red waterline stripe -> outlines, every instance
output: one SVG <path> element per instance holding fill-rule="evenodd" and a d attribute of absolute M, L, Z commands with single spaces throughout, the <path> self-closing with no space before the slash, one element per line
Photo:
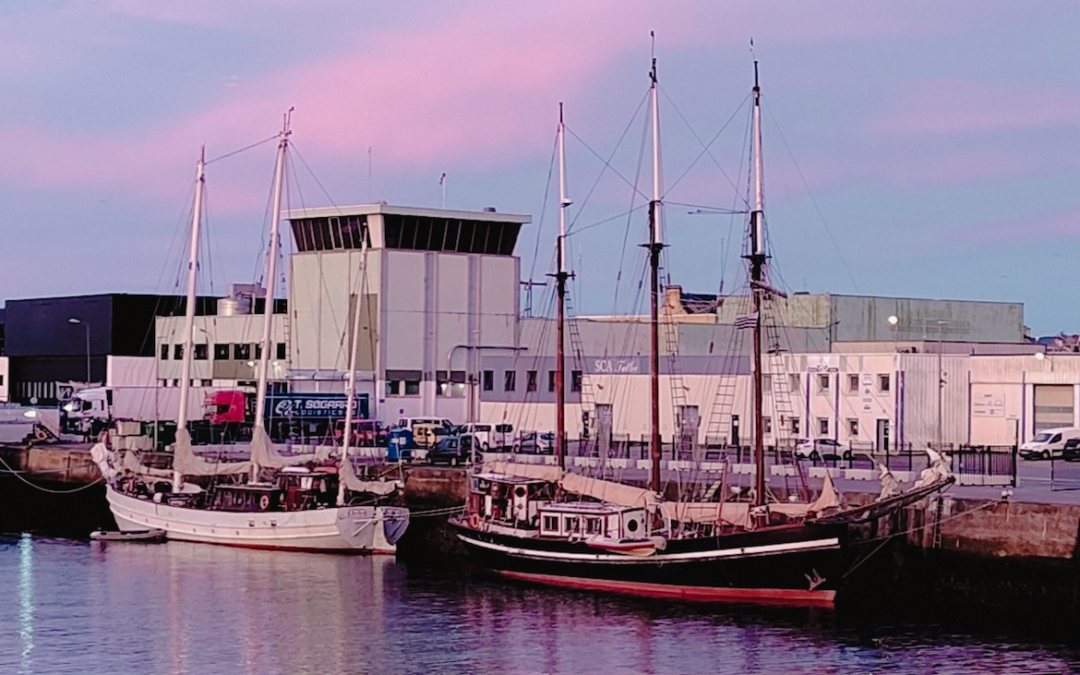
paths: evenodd
<path fill-rule="evenodd" d="M 578 589 L 607 591 L 658 598 L 710 602 L 742 602 L 751 603 L 830 607 L 834 605 L 836 591 L 806 591 L 791 589 L 754 589 L 667 585 L 662 584 L 570 577 L 495 570 L 502 576 L 513 579 Z"/>

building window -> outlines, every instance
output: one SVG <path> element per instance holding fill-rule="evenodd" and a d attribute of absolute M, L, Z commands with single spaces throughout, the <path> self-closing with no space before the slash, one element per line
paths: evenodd
<path fill-rule="evenodd" d="M 537 371 L 527 371 L 527 384 L 526 388 L 527 392 L 533 392 L 537 391 L 538 384 L 537 383 Z"/>
<path fill-rule="evenodd" d="M 548 392 L 556 392 L 556 371 L 548 371 Z"/>
<path fill-rule="evenodd" d="M 399 396 L 401 389 L 401 381 L 395 380 L 387 380 L 386 383 L 386 396 Z"/>
<path fill-rule="evenodd" d="M 218 343 L 214 345 L 214 360 L 228 360 L 230 351 L 229 344 Z"/>
<path fill-rule="evenodd" d="M 193 356 L 194 360 L 208 360 L 208 345 L 204 343 L 200 344 L 195 344 Z"/>
<path fill-rule="evenodd" d="M 764 374 L 762 377 L 762 385 L 761 383 L 763 393 L 767 393 L 771 391 L 772 387 L 772 375 Z"/>
<path fill-rule="evenodd" d="M 404 380 L 404 396 L 420 396 L 420 381 L 416 380 Z"/>
<path fill-rule="evenodd" d="M 212 386 L 212 380 L 210 379 L 201 379 L 200 382 L 202 387 L 208 387 Z"/>
<path fill-rule="evenodd" d="M 820 374 L 818 377 L 819 392 L 826 393 L 830 390 L 830 376 L 827 374 Z"/>
<path fill-rule="evenodd" d="M 829 418 L 818 418 L 818 428 L 820 436 L 827 436 L 829 433 Z"/>
<path fill-rule="evenodd" d="M 166 342 L 161 345 L 160 355 L 161 353 L 161 360 L 168 360 L 169 356 L 169 346 Z"/>
<path fill-rule="evenodd" d="M 504 391 L 509 392 L 515 391 L 516 387 L 516 371 L 504 371 Z"/>
<path fill-rule="evenodd" d="M 254 358 L 257 362 L 262 359 L 262 344 L 255 344 L 254 347 L 255 347 L 254 354 L 255 354 Z"/>
<path fill-rule="evenodd" d="M 858 419 L 848 419 L 848 429 L 849 435 L 853 438 L 857 438 L 859 434 L 859 423 Z"/>
<path fill-rule="evenodd" d="M 482 375 L 483 381 L 483 391 L 493 391 L 494 387 L 493 380 L 493 371 L 489 370 L 485 370 Z"/>
<path fill-rule="evenodd" d="M 890 392 L 890 375 L 886 374 L 882 374 L 878 376 L 878 388 L 880 392 Z"/>
<path fill-rule="evenodd" d="M 174 359 L 179 360 L 183 359 L 183 344 L 175 344 L 174 347 Z"/>
<path fill-rule="evenodd" d="M 577 393 L 581 391 L 582 387 L 582 371 L 574 370 L 571 374 L 571 392 Z"/>
<path fill-rule="evenodd" d="M 857 393 L 859 390 L 859 378 L 858 374 L 848 374 L 848 389 L 850 393 Z"/>
<path fill-rule="evenodd" d="M 801 432 L 800 418 L 794 416 L 791 420 L 791 431 L 793 435 L 798 436 Z"/>
<path fill-rule="evenodd" d="M 235 344 L 233 347 L 234 360 L 246 361 L 251 359 L 251 344 Z"/>
<path fill-rule="evenodd" d="M 772 430 L 771 417 L 763 417 L 763 428 L 765 434 L 771 434 Z"/>
<path fill-rule="evenodd" d="M 275 358 L 279 360 L 284 360 L 287 358 L 286 353 L 286 343 L 276 343 L 276 354 Z"/>
<path fill-rule="evenodd" d="M 789 384 L 791 392 L 797 392 L 801 391 L 800 380 L 800 376 L 797 374 L 790 374 L 789 377 Z"/>

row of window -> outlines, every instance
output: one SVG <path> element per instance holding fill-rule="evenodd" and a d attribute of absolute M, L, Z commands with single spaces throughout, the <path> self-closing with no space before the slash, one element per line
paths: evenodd
<path fill-rule="evenodd" d="M 585 517 L 585 535 L 596 535 L 603 534 L 603 525 L 601 517 Z M 575 516 L 565 516 L 563 519 L 563 525 L 562 532 L 566 534 L 581 533 L 581 523 L 579 518 Z M 559 533 L 559 517 L 554 515 L 545 515 L 542 524 L 543 530 L 555 533 Z"/>
<path fill-rule="evenodd" d="M 786 422 L 791 434 L 795 436 L 801 436 L 801 418 L 795 417 L 786 419 L 782 418 L 782 421 Z M 830 418 L 817 418 L 817 434 L 822 437 L 831 435 Z M 856 438 L 859 434 L 860 427 L 858 418 L 847 418 L 846 423 L 848 435 Z M 769 434 L 773 433 L 772 424 L 772 418 L 767 416 L 763 418 L 764 429 L 764 433 Z"/>
<path fill-rule="evenodd" d="M 234 343 L 218 343 L 213 345 L 214 360 L 218 361 L 227 360 L 236 360 L 240 361 L 259 360 L 262 356 L 262 344 Z M 183 360 L 183 344 L 171 345 L 171 351 L 169 343 L 161 343 L 160 356 L 161 360 L 169 360 L 170 350 L 174 360 Z M 195 343 L 193 347 L 193 360 L 208 360 L 209 345 L 204 343 Z M 276 343 L 275 348 L 275 359 L 286 360 L 286 343 Z"/>
<path fill-rule="evenodd" d="M 507 392 L 516 391 L 517 383 L 517 371 L 503 371 L 503 386 L 502 391 Z M 530 370 L 526 372 L 525 392 L 538 392 L 539 371 Z M 495 377 L 495 371 L 485 370 L 482 374 L 482 385 L 484 391 L 494 391 Z M 582 387 L 582 371 L 571 371 L 570 382 L 570 391 L 574 393 L 580 392 Z M 547 392 L 556 392 L 556 371 L 547 371 Z"/>
<path fill-rule="evenodd" d="M 818 393 L 825 393 L 830 391 L 832 386 L 832 374 L 824 373 L 816 376 Z M 876 392 L 886 393 L 891 391 L 891 376 L 887 374 L 876 374 Z M 847 393 L 860 393 L 861 385 L 861 374 L 847 374 Z M 797 374 L 788 375 L 789 388 L 793 391 L 800 391 L 801 376 Z M 767 392 L 772 391 L 773 387 L 772 375 L 762 375 L 763 390 Z"/>

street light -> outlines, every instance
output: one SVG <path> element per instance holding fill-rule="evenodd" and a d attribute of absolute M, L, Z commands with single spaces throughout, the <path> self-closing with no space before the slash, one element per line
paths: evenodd
<path fill-rule="evenodd" d="M 938 451 L 942 453 L 943 441 L 943 425 L 942 421 L 943 399 L 943 395 L 944 387 L 946 383 L 942 367 L 942 346 L 944 327 L 948 322 L 940 320 L 936 322 L 937 326 L 937 352 L 938 391 L 937 414 L 937 435 Z"/>
<path fill-rule="evenodd" d="M 74 325 L 83 325 L 85 329 L 86 341 L 86 383 L 88 387 L 90 385 L 91 377 L 90 337 L 90 326 L 88 322 L 79 319 L 79 318 L 72 317 L 68 319 L 68 323 Z"/>

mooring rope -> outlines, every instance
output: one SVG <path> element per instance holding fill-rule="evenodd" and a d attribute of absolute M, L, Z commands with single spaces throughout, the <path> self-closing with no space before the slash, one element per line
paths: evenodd
<path fill-rule="evenodd" d="M 932 523 L 928 522 L 904 531 L 866 540 L 865 543 L 882 542 L 874 550 L 857 561 L 841 578 L 846 578 L 884 547 L 891 539 L 915 533 L 928 527 L 933 524 L 939 525 L 991 507 L 1009 501 L 1004 498 L 995 500 L 991 500 L 980 506 L 940 520 L 936 520 Z"/>
<path fill-rule="evenodd" d="M 12 475 L 28 485 L 40 491 L 51 494 L 68 494 L 82 491 L 92 487 L 104 479 L 100 476 L 92 482 L 69 490 L 55 490 L 38 485 L 28 480 L 21 475 L 23 472 L 13 469 L 0 457 L 0 464 L 2 464 L 8 474 Z M 55 471 L 54 473 L 59 473 L 59 471 Z"/>

